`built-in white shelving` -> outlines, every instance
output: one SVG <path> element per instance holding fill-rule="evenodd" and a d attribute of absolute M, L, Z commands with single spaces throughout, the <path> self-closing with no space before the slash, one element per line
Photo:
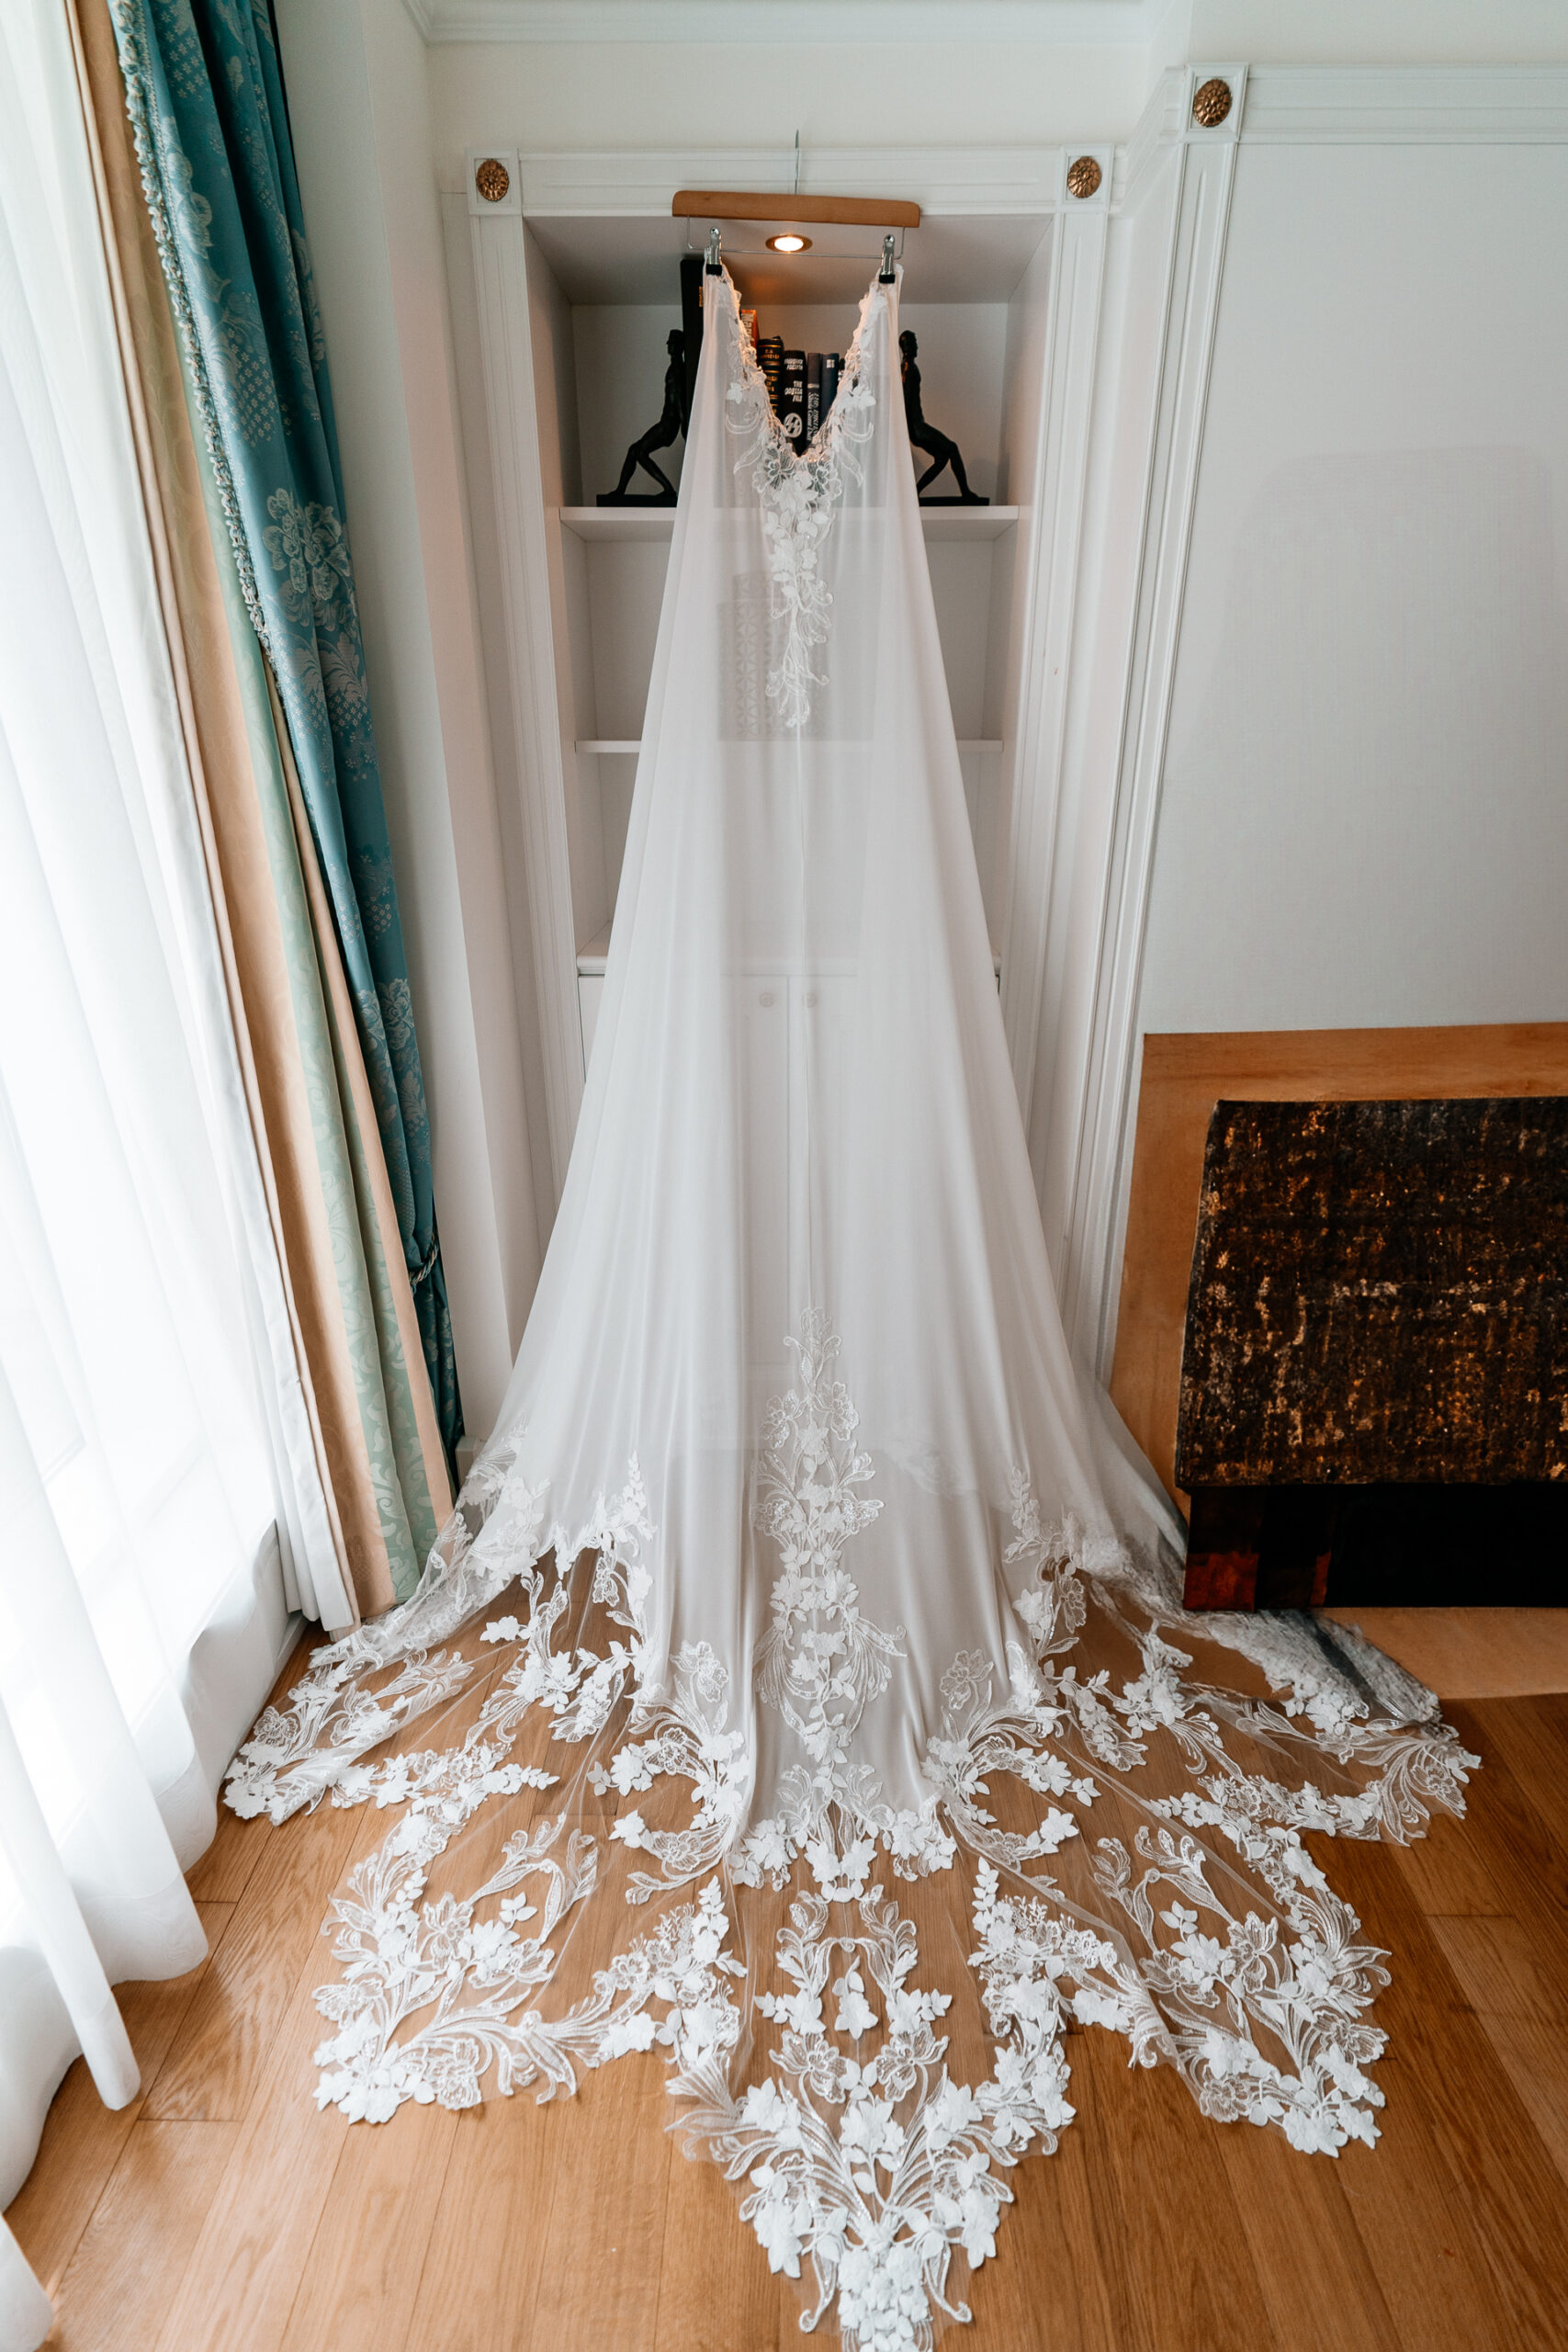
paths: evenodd
<path fill-rule="evenodd" d="M 577 754 L 612 757 L 638 756 L 642 747 L 640 739 L 580 739 L 573 744 Z M 1000 750 L 1001 738 L 960 738 L 957 744 L 961 753 L 966 751 Z"/>
<path fill-rule="evenodd" d="M 628 821 L 655 639 L 675 517 L 673 507 L 603 507 L 563 501 L 545 513 L 552 590 L 551 615 L 579 1018 L 586 1041 L 591 1035 Z M 992 938 L 1001 937 L 1005 854 L 1008 666 L 1021 508 L 1005 500 L 995 504 L 923 508 L 921 516 L 972 826 Z M 580 394 L 578 463 L 586 481 L 610 462 L 604 434 Z M 970 424 L 973 462 L 995 477 L 1001 461 L 987 458 L 974 437 L 986 427 Z M 999 433 L 999 417 L 989 418 L 989 434 Z M 999 375 L 989 390 L 1000 399 Z"/>
<path fill-rule="evenodd" d="M 672 535 L 675 509 L 666 506 L 605 508 L 565 505 L 557 511 L 561 527 L 586 542 L 646 543 L 669 540 Z M 1013 504 L 921 508 L 922 530 L 928 544 L 957 541 L 984 542 L 997 538 L 1019 521 L 1020 509 Z"/>
<path fill-rule="evenodd" d="M 517 738 L 525 880 L 556 1181 L 564 1180 L 614 917 L 676 509 L 671 505 L 598 506 L 660 401 L 670 331 L 681 325 L 679 261 L 695 233 L 643 194 L 623 214 L 607 199 L 556 211 L 558 158 L 534 174 L 521 157 L 515 185 L 541 189 L 541 211 L 470 206 Z M 918 335 L 926 414 L 959 443 L 973 487 L 993 504 L 923 507 L 921 525 L 982 893 L 993 942 L 1014 939 L 1020 887 L 1039 897 L 1043 869 L 1021 883 L 1020 827 L 1052 833 L 1037 777 L 1058 728 L 1044 707 L 1065 693 L 1065 668 L 1040 634 L 1076 567 L 1076 503 L 1058 505 L 1057 473 L 1080 449 L 1092 368 L 1076 359 L 1069 410 L 1059 410 L 1063 357 L 1053 339 L 1059 286 L 1097 292 L 1111 158 L 1105 152 L 1100 195 L 1075 210 L 1061 210 L 1067 157 L 1041 163 L 1037 195 L 998 188 L 994 218 L 970 190 L 944 218 L 939 203 L 907 244 L 899 323 Z M 801 350 L 845 349 L 874 254 L 803 254 L 785 270 L 726 232 L 726 253 L 760 329 Z M 580 158 L 588 192 L 604 160 Z M 1013 1057 L 1021 1071 L 1032 1059 L 1027 1037 Z M 680 447 L 663 458 L 678 481 Z"/>

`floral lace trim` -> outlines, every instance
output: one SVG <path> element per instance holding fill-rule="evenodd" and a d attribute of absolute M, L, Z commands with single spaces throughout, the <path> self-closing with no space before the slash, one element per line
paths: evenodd
<path fill-rule="evenodd" d="M 866 297 L 833 406 L 807 448 L 796 454 L 773 412 L 747 334 L 741 330 L 736 290 L 726 276 L 729 300 L 722 308 L 731 357 L 731 375 L 726 396 L 726 428 L 742 438 L 734 471 L 748 470 L 761 503 L 773 616 L 783 630 L 777 658 L 769 667 L 765 693 L 784 728 L 804 729 L 811 715 L 810 688 L 826 681 L 812 666 L 812 655 L 829 638 L 832 597 L 820 571 L 820 555 L 847 481 L 864 479 L 855 453 L 874 431 L 875 399 L 861 370 L 861 349 L 868 321 L 886 300 L 874 286 Z"/>
<path fill-rule="evenodd" d="M 799 1381 L 769 1408 L 761 1462 L 760 1531 L 775 1540 L 783 1565 L 771 1596 L 772 1621 L 759 1648 L 755 1670 L 759 1697 L 776 1710 L 805 1747 L 811 1765 L 781 1775 L 779 1813 L 756 1823 L 729 1863 L 737 1883 L 784 1885 L 792 1862 L 803 1853 L 829 1902 L 860 1898 L 880 1840 L 899 1876 L 910 1878 L 951 1864 L 955 1848 L 937 1820 L 936 1798 L 919 1810 L 897 1812 L 885 1803 L 870 1768 L 852 1768 L 849 1747 L 865 1709 L 886 1687 L 904 1632 L 886 1633 L 862 1616 L 857 1586 L 842 1566 L 843 1549 L 881 1512 L 881 1502 L 854 1495 L 874 1476 L 870 1457 L 856 1449 L 858 1416 L 843 1384 L 829 1377 L 840 1344 L 819 1312 L 811 1311 L 791 1345 L 799 1359 Z"/>
<path fill-rule="evenodd" d="M 982 1864 L 972 1914 L 980 1946 L 974 1958 L 998 2052 L 993 2074 L 978 2087 L 953 2082 L 944 2063 L 948 2041 L 932 2030 L 952 1998 L 909 1984 L 918 1958 L 915 1930 L 883 1890 L 873 1887 L 856 1900 L 856 1918 L 829 1932 L 829 1901 L 816 1894 L 798 1896 L 778 1944 L 778 1968 L 794 1991 L 757 1996 L 757 2008 L 785 2027 L 774 2056 L 776 2072 L 736 2100 L 713 2064 L 679 2065 L 672 2087 L 697 2102 L 682 2124 L 694 2153 L 707 2153 L 750 2189 L 741 2206 L 774 2270 L 796 2278 L 807 2263 L 817 2292 L 800 2324 L 812 2329 L 836 2296 L 842 2342 L 877 2352 L 931 2346 L 934 2312 L 965 2322 L 970 2312 L 947 2291 L 952 2253 L 960 2247 L 973 2270 L 995 2252 L 998 2214 L 1012 2194 L 993 2165 L 1009 2169 L 1035 2140 L 1049 2153 L 1072 2118 L 1061 2040 L 1069 1981 L 1114 1962 L 1114 1951 L 1092 1932 L 998 1900 L 996 1871 Z M 860 2042 L 881 2024 L 881 2045 L 864 2059 L 846 2055 L 838 2041 Z M 836 2002 L 830 2040 L 824 2003 Z"/>
<path fill-rule="evenodd" d="M 485 1637 L 521 1640 L 525 1653 L 487 1707 L 470 1739 L 493 1727 L 512 1731 L 528 1707 L 540 1700 L 558 1714 L 561 1737 L 587 1737 L 605 1721 L 630 1679 L 639 1681 L 646 1630 L 643 1610 L 653 1583 L 640 1549 L 654 1534 L 637 1462 L 632 1458 L 626 1485 L 612 1503 L 600 1497 L 587 1524 L 570 1536 L 558 1523 L 547 1527 L 543 1496 L 513 1473 L 513 1453 L 503 1448 L 477 1464 L 414 1595 L 379 1620 L 316 1652 L 308 1675 L 289 1691 L 290 1711 L 266 1708 L 226 1775 L 225 1800 L 243 1818 L 265 1813 L 278 1825 L 301 1809 L 313 1809 L 330 1790 L 340 1803 L 359 1758 L 451 1697 L 472 1678 L 472 1663 L 426 1646 L 448 1638 L 516 1579 L 530 1602 L 526 1628 L 509 1617 Z M 550 1632 L 569 1604 L 570 1564 L 589 1551 L 596 1555 L 595 1599 L 616 1592 L 612 1613 L 633 1635 L 601 1657 L 581 1651 L 575 1659 L 551 1653 Z M 400 1672 L 373 1695 L 362 1686 L 362 1677 L 401 1662 Z M 558 1564 L 553 1589 L 547 1596 L 542 1561 L 552 1553 Z"/>
<path fill-rule="evenodd" d="M 1295 2147 L 1326 2153 L 1375 2137 L 1380 2093 L 1365 2073 L 1385 2040 L 1362 2016 L 1386 1972 L 1304 1847 L 1302 1832 L 1406 1839 L 1436 1804 L 1461 1813 L 1469 1758 L 1445 1724 L 1371 1719 L 1362 1702 L 1309 1679 L 1277 1704 L 1181 1679 L 1187 1656 L 1121 1611 L 1115 1559 L 1070 1527 L 1044 1532 L 1026 1474 L 1014 1476 L 1008 1566 L 1028 1641 L 1009 1645 L 1004 1694 L 984 1653 L 961 1653 L 942 1680 L 942 1723 L 925 1757 L 930 1804 L 897 1815 L 849 1758 L 853 1728 L 887 1683 L 902 1640 L 864 1620 L 842 1555 L 878 1511 L 831 1331 L 815 1315 L 802 1327 L 796 1383 L 769 1411 L 760 1516 L 782 1559 L 757 1684 L 807 1750 L 778 1816 L 745 1828 L 750 1785 L 741 1734 L 728 1729 L 728 1673 L 706 1644 L 682 1648 L 666 1694 L 647 1685 L 649 1514 L 636 1461 L 618 1497 L 598 1503 L 576 1550 L 594 1552 L 592 1598 L 622 1630 L 600 1651 L 554 1649 L 570 1577 L 540 1562 L 577 1557 L 504 1454 L 491 1458 L 468 1488 L 446 1552 L 406 1608 L 319 1656 L 286 1717 L 270 1710 L 230 1775 L 230 1803 L 281 1819 L 303 1804 L 402 1805 L 404 1816 L 333 1903 L 340 1980 L 321 1989 L 320 2104 L 380 2121 L 406 2099 L 457 2108 L 535 2082 L 546 2098 L 628 2050 L 663 2049 L 688 2142 L 745 2184 L 742 2210 L 777 2272 L 810 2276 L 809 2327 L 833 2304 L 850 2352 L 928 2352 L 937 2314 L 967 2318 L 948 2277 L 955 2250 L 975 2268 L 993 2253 L 1010 2165 L 1073 2120 L 1061 2035 L 1068 2019 L 1123 2033 L 1136 2064 L 1175 2063 L 1213 2117 L 1279 2124 Z M 609 1836 L 658 1865 L 631 1878 L 631 1905 L 705 1881 L 626 1944 L 562 2017 L 543 2015 L 561 1930 L 599 1883 L 600 1844 L 557 1813 L 510 1838 L 496 1872 L 469 1897 L 423 1900 L 432 1865 L 484 1802 L 557 1785 L 554 1774 L 508 1760 L 514 1734 L 535 1706 L 569 1743 L 594 1737 L 628 1696 L 631 1735 L 589 1781 L 626 1797 L 670 1775 L 692 1784 L 690 1826 L 660 1832 L 623 1810 Z M 905 1878 L 951 1863 L 961 1841 L 976 1855 L 973 1966 L 997 2052 L 985 2083 L 954 2083 L 938 2026 L 952 1996 L 918 1987 L 916 1931 L 872 1873 L 879 1848 Z M 365 1764 L 361 1754 L 465 1680 L 468 1665 L 417 1651 L 520 1574 L 527 1608 L 484 1629 L 515 1656 L 460 1747 Z M 763 2080 L 737 2094 L 729 2079 L 741 2033 L 728 1891 L 786 1874 L 803 1856 L 817 1884 L 795 1894 L 757 2012 L 781 2030 Z M 1090 1870 L 1117 1928 L 1086 1920 L 1038 1865 L 1080 1834 L 1099 1795 L 1147 1760 L 1153 1739 L 1174 1741 L 1192 1785 L 1153 1802 L 1133 1844 L 1099 1839 Z M 1306 1743 L 1376 1773 L 1359 1793 L 1331 1796 L 1247 1773 L 1225 1748 L 1225 1730 L 1286 1747 Z M 1116 1688 L 1104 1670 L 1081 1682 L 1069 1657 L 1087 1615 L 1085 1580 L 1138 1645 L 1141 1671 Z M 1196 1831 L 1222 1838 L 1269 1892 L 1277 1916 L 1234 1910 Z M 1029 1834 L 1002 1830 L 987 1802 L 1003 1772 L 1047 1802 Z M 357 1678 L 397 1668 L 374 1696 Z"/>

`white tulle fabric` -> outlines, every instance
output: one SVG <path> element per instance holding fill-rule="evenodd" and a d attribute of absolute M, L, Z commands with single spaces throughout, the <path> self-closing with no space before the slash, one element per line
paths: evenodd
<path fill-rule="evenodd" d="M 898 394 L 896 287 L 872 287 L 824 429 L 797 457 L 773 419 L 728 278 L 714 277 L 603 1009 L 573 1159 L 540 1288 L 502 1413 L 413 1601 L 327 1650 L 241 1755 L 229 1794 L 242 1814 L 373 1802 L 399 1817 L 341 1892 L 320 2098 L 374 2120 L 411 2098 L 458 2106 L 532 2082 L 546 2098 L 604 2062 L 654 2051 L 669 2069 L 689 2148 L 724 2165 L 768 2258 L 851 2346 L 905 2352 L 964 2309 L 953 2262 L 990 2256 L 1012 2166 L 1071 2122 L 1067 2037 L 1095 2025 L 1125 2036 L 1136 2062 L 1174 2064 L 1216 2119 L 1280 2125 L 1303 2151 L 1375 2137 L 1377 2030 L 1364 2016 L 1382 1972 L 1302 1835 L 1404 1838 L 1459 1792 L 1468 1764 L 1427 1693 L 1354 1637 L 1307 1619 L 1183 1619 L 1164 1497 L 1065 1349 L 1003 1039 Z"/>

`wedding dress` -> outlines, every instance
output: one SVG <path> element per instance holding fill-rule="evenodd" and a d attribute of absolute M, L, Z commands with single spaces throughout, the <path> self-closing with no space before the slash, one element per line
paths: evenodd
<path fill-rule="evenodd" d="M 396 1826 L 341 1890 L 320 2097 L 378 2121 L 409 2098 L 458 2107 L 532 2083 L 545 2098 L 626 2052 L 660 2053 L 688 2148 L 724 2165 L 773 2267 L 802 2281 L 806 2326 L 832 2314 L 847 2346 L 906 2352 L 964 2309 L 951 2261 L 989 2257 L 1011 2167 L 1072 2121 L 1065 2032 L 1098 2025 L 1179 2070 L 1209 2116 L 1280 2126 L 1303 2152 L 1375 2138 L 1371 1996 L 1385 1974 L 1302 1835 L 1408 1838 L 1434 1803 L 1459 1812 L 1467 1758 L 1427 1692 L 1354 1635 L 1307 1618 L 1183 1617 L 1169 1505 L 1064 1345 L 998 1007 L 898 390 L 897 285 L 872 285 L 830 415 L 803 455 L 774 422 L 728 276 L 714 274 L 602 1012 L 560 1214 L 504 1408 L 412 1601 L 316 1655 L 285 1712 L 268 1711 L 231 1771 L 229 1802 L 277 1821 L 317 1802 L 397 1808 Z"/>

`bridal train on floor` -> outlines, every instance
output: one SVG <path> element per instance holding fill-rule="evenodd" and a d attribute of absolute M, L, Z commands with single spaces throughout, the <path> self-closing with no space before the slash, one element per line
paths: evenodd
<path fill-rule="evenodd" d="M 410 2099 L 462 2107 L 530 2084 L 546 2098 L 612 2059 L 658 2052 L 687 2149 L 724 2166 L 773 2269 L 801 2281 L 804 2327 L 829 2319 L 863 2352 L 927 2346 L 942 2318 L 966 2318 L 953 2258 L 988 2259 L 1017 2163 L 1073 2121 L 1066 2040 L 1093 2026 L 1124 2036 L 1135 2064 L 1172 2064 L 1216 2121 L 1277 2125 L 1303 2154 L 1376 2138 L 1372 1996 L 1386 1973 L 1306 1840 L 1416 1835 L 1433 1805 L 1461 1812 L 1467 1757 L 1424 1690 L 1352 1633 L 1311 1618 L 1184 1616 L 1170 1506 L 1064 1344 L 998 1013 L 898 393 L 897 285 L 873 284 L 826 424 L 798 456 L 773 418 L 728 277 L 708 275 L 705 336 L 603 1006 L 573 1157 L 538 1293 L 502 1411 L 412 1600 L 315 1654 L 286 1708 L 264 1714 L 227 1784 L 241 1815 L 374 1804 L 396 1819 L 338 1893 L 319 2099 L 377 2121 Z"/>

